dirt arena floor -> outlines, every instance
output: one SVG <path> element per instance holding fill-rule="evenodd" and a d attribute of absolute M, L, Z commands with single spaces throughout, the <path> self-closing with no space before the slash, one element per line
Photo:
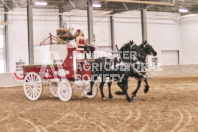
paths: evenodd
<path fill-rule="evenodd" d="M 82 95 L 82 91 L 75 92 L 72 98 L 69 102 L 62 102 L 57 98 L 53 98 L 46 86 L 40 99 L 36 101 L 31 101 L 26 98 L 23 92 L 23 87 L 0 88 L 0 132 L 56 132 L 121 132 L 193 132 L 198 132 L 198 77 L 192 77 L 190 78 L 169 78 L 163 79 L 157 78 L 149 81 L 150 87 L 149 93 L 143 94 L 144 86 L 143 84 L 137 95 L 137 99 L 130 103 L 126 102 L 125 96 L 120 96 L 113 94 L 114 98 L 105 102 L 102 101 L 99 92 L 96 98 L 92 99 L 88 99 Z M 135 89 L 137 83 L 135 80 L 129 82 L 129 94 Z M 120 89 L 114 84 L 112 88 L 113 93 Z M 108 93 L 107 86 L 105 86 L 105 94 L 108 98 Z"/>

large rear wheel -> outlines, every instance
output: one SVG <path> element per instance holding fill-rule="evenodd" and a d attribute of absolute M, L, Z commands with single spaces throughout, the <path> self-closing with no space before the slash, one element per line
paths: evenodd
<path fill-rule="evenodd" d="M 40 77 L 37 73 L 33 72 L 31 72 L 27 74 L 24 79 L 24 83 L 23 86 L 24 92 L 26 96 L 29 100 L 35 100 L 39 99 L 42 93 L 43 88 L 42 86 L 42 82 Z"/>

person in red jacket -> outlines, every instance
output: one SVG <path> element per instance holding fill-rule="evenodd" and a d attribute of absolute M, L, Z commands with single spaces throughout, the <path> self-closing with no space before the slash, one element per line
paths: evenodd
<path fill-rule="evenodd" d="M 85 37 L 84 39 L 84 35 L 82 31 L 83 30 L 78 29 L 77 32 L 78 36 L 76 38 L 76 43 L 79 48 L 84 48 L 85 52 L 85 58 L 87 58 L 87 55 L 86 55 L 88 48 L 91 52 L 91 56 L 93 59 L 93 55 L 94 47 L 93 46 L 89 46 L 91 45 L 87 43 Z"/>

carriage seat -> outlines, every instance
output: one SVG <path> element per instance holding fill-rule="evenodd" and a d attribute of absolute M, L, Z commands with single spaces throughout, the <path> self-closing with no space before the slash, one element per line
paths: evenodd
<path fill-rule="evenodd" d="M 77 59 L 80 60 L 84 60 L 85 59 L 84 54 L 84 50 L 85 52 L 84 48 L 77 48 L 79 47 L 76 48 L 77 54 Z M 92 60 L 91 56 L 91 52 L 90 49 L 88 49 L 86 55 L 87 53 L 87 56 L 86 61 L 88 59 Z M 95 52 L 95 47 L 94 50 Z"/>
<path fill-rule="evenodd" d="M 76 50 L 77 51 L 81 52 L 82 54 L 84 50 L 84 48 L 81 48 L 77 47 Z M 90 51 L 90 49 L 87 49 L 88 54 Z M 95 52 L 95 47 L 94 50 Z"/>

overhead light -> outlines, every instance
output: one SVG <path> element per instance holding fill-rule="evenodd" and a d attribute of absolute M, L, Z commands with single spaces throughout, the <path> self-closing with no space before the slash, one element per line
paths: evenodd
<path fill-rule="evenodd" d="M 182 8 L 180 8 L 179 11 L 181 13 L 187 13 L 188 11 L 188 9 Z"/>
<path fill-rule="evenodd" d="M 97 4 L 95 3 L 91 6 L 93 7 L 97 7 L 97 8 L 101 7 L 101 4 Z"/>
<path fill-rule="evenodd" d="M 38 1 L 33 4 L 38 5 L 45 5 L 43 6 L 47 5 L 47 2 L 42 1 Z"/>

